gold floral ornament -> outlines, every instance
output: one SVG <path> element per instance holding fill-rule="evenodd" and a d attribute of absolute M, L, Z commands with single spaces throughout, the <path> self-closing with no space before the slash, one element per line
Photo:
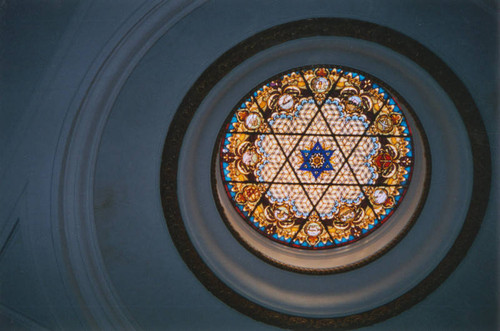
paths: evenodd
<path fill-rule="evenodd" d="M 235 197 L 235 201 L 238 203 L 243 205 L 249 203 L 254 204 L 259 200 L 261 196 L 264 192 L 264 187 L 261 185 L 250 184 L 246 184 L 241 188 L 239 190 Z"/>
<path fill-rule="evenodd" d="M 320 220 L 320 218 L 316 212 L 313 212 L 310 216 L 308 220 L 304 225 L 302 229 L 297 236 L 298 241 L 306 242 L 312 246 L 316 246 L 320 242 L 327 243 L 330 239 L 330 237 L 324 226 Z"/>
<path fill-rule="evenodd" d="M 265 222 L 260 222 L 265 225 L 265 230 L 267 234 L 276 234 L 283 237 L 291 237 L 298 229 L 292 212 L 287 204 L 283 204 L 277 203 L 265 207 L 264 212 Z"/>
<path fill-rule="evenodd" d="M 402 115 L 392 112 L 394 113 L 384 114 L 379 114 L 375 120 L 374 127 L 381 133 L 388 134 L 393 133 L 394 129 L 398 126 L 397 125 L 401 124 L 402 119 Z"/>
<path fill-rule="evenodd" d="M 284 229 L 289 228 L 294 225 L 294 221 L 292 219 L 292 215 L 289 206 L 285 204 L 281 204 L 277 203 L 279 204 L 275 204 L 268 206 L 266 206 L 264 212 L 266 218 L 269 222 L 276 223 L 280 228 Z"/>
<path fill-rule="evenodd" d="M 249 175 L 251 175 L 260 161 L 261 161 L 261 157 L 257 151 L 255 146 L 248 140 L 251 136 L 244 134 L 237 134 L 232 136 L 228 139 L 230 143 L 227 146 L 226 152 L 222 156 L 222 160 L 228 163 L 227 169 L 230 173 L 231 177 L 241 181 L 245 181 L 249 179 Z"/>
<path fill-rule="evenodd" d="M 264 125 L 264 121 L 262 115 L 257 111 L 250 111 L 244 110 L 238 112 L 238 120 L 242 122 L 247 130 L 250 131 L 258 131 L 259 128 Z"/>
<path fill-rule="evenodd" d="M 394 209 L 393 209 L 397 204 L 396 198 L 400 196 L 400 191 L 401 187 L 395 186 L 389 186 L 385 187 L 369 187 L 365 190 L 368 197 L 372 205 L 373 209 L 380 217 L 390 214 Z"/>
<path fill-rule="evenodd" d="M 340 101 L 344 107 L 345 111 L 349 114 L 355 113 L 360 114 L 365 114 L 369 112 L 372 108 L 373 103 L 371 97 L 369 93 L 365 93 L 361 91 L 360 87 L 356 86 L 348 86 L 343 88 L 340 92 Z"/>
<path fill-rule="evenodd" d="M 332 83 L 328 78 L 328 73 L 326 69 L 322 68 L 315 70 L 315 77 L 311 79 L 310 83 L 310 87 L 312 91 L 316 94 L 316 98 L 317 100 L 322 102 L 325 98 L 327 93 L 330 89 L 332 85 Z"/>
<path fill-rule="evenodd" d="M 319 104 L 323 103 L 330 91 L 334 86 L 336 81 L 342 76 L 335 70 L 330 70 L 326 68 L 319 68 L 314 70 L 304 70 L 303 74 L 305 79 L 309 84 L 310 88 L 313 93 L 316 100 Z"/>
<path fill-rule="evenodd" d="M 390 208 L 395 204 L 395 200 L 393 196 L 389 194 L 388 190 L 385 188 L 378 188 L 374 189 L 372 194 L 369 194 L 370 199 L 371 203 L 375 206 L 382 206 L 386 208 Z"/>
<path fill-rule="evenodd" d="M 296 105 L 298 98 L 301 94 L 301 89 L 297 86 L 297 82 L 292 82 L 295 84 L 286 85 L 282 86 L 282 82 L 280 81 L 270 82 L 270 86 L 275 89 L 268 95 L 267 104 L 268 108 L 274 111 L 282 111 L 290 113 L 294 111 L 294 106 Z"/>
<path fill-rule="evenodd" d="M 352 207 L 346 206 L 342 206 L 337 214 L 334 219 L 333 223 L 336 228 L 340 230 L 344 230 L 351 227 L 353 224 L 357 224 L 361 223 L 364 216 L 364 212 L 362 208 Z"/>
<path fill-rule="evenodd" d="M 402 175 L 399 171 L 401 167 L 408 167 L 411 163 L 411 159 L 406 156 L 402 156 L 397 145 L 387 144 L 377 153 L 373 160 L 373 163 L 377 168 L 382 177 L 387 178 L 391 178 L 395 180 L 403 180 L 403 178 L 398 178 L 398 175 Z M 403 148 L 403 150 L 407 150 L 407 148 Z"/>
<path fill-rule="evenodd" d="M 333 226 L 331 232 L 332 237 L 339 241 L 345 239 L 352 237 L 356 239 L 362 234 L 362 229 L 366 228 L 366 227 L 375 223 L 375 217 L 372 215 L 365 215 L 366 212 L 365 209 L 355 205 L 350 206 L 348 205 L 342 205 L 334 217 L 332 222 Z"/>
<path fill-rule="evenodd" d="M 403 115 L 400 111 L 398 105 L 391 100 L 389 100 L 385 106 L 377 112 L 374 120 L 367 133 L 371 135 L 391 135 L 403 137 L 406 136 L 410 136 L 409 128 L 407 123 L 405 123 L 405 119 Z"/>
<path fill-rule="evenodd" d="M 264 119 L 256 104 L 250 102 L 246 102 L 246 108 L 243 108 L 237 111 L 236 116 L 237 121 L 233 125 L 232 132 L 248 133 L 257 132 L 267 132 L 269 129 L 265 122 L 264 124 Z"/>
<path fill-rule="evenodd" d="M 293 215 L 293 213 L 288 205 L 284 203 L 277 203 L 266 206 L 258 205 L 254 213 L 257 222 L 265 228 L 265 232 L 269 235 L 276 234 L 277 236 L 289 238 L 293 236 L 298 231 L 299 227 Z"/>
<path fill-rule="evenodd" d="M 234 162 L 238 171 L 243 174 L 246 175 L 250 174 L 255 168 L 260 161 L 262 157 L 257 152 L 255 147 L 250 142 L 244 141 L 236 148 L 234 158 Z"/>

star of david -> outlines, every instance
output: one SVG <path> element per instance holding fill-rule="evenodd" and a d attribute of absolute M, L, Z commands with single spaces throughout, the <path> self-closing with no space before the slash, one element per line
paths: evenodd
<path fill-rule="evenodd" d="M 332 150 L 324 150 L 322 146 L 318 140 L 311 150 L 300 150 L 304 161 L 298 170 L 309 171 L 316 179 L 325 171 L 330 171 L 334 170 L 332 165 L 330 159 L 334 151 Z"/>

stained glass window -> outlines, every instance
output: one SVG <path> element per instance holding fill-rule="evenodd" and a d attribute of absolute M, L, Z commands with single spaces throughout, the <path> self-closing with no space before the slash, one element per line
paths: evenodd
<path fill-rule="evenodd" d="M 269 239 L 291 247 L 310 249 L 327 249 L 346 245 L 367 236 L 386 222 L 401 202 L 409 185 L 414 161 L 411 132 L 407 121 L 394 96 L 384 84 L 373 77 L 341 67 L 317 66 L 292 70 L 267 81 L 246 96 L 230 115 L 222 128 L 218 157 L 221 176 L 227 196 L 238 213 L 249 225 L 249 231 L 256 231 Z"/>

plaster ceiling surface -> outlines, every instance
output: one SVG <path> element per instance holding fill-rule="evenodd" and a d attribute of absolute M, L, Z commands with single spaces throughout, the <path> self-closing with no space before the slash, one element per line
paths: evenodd
<path fill-rule="evenodd" d="M 283 23 L 311 17 L 327 16 L 323 6 L 321 14 L 317 13 L 318 8 L 311 6 L 293 6 L 287 9 L 279 6 L 280 20 L 276 17 L 272 7 L 266 7 L 266 11 L 260 12 L 258 21 L 253 14 L 259 8 L 250 6 L 238 15 L 230 15 L 231 5 L 227 4 L 221 7 L 213 3 L 208 3 L 184 18 L 171 30 L 163 36 L 145 56 L 135 69 L 117 100 L 104 133 L 104 137 L 99 156 L 102 163 L 98 164 L 98 170 L 103 168 L 110 155 L 116 156 L 117 151 L 123 150 L 124 156 L 136 149 L 142 154 L 133 157 L 134 160 L 144 160 L 145 164 L 149 164 L 148 169 L 133 163 L 128 163 L 140 172 L 145 171 L 143 179 L 152 178 L 148 180 L 139 182 L 135 185 L 144 185 L 144 183 L 154 183 L 158 177 L 152 177 L 155 162 L 147 161 L 148 157 L 153 157 L 162 146 L 157 137 L 165 134 L 168 127 L 168 123 L 173 114 L 169 109 L 177 109 L 187 91 L 204 70 L 220 56 L 227 49 L 248 37 L 267 28 Z M 203 214 L 209 215 L 213 207 L 213 203 L 208 193 L 210 186 L 199 187 L 197 183 L 206 175 L 198 178 L 194 171 L 184 176 L 185 169 L 197 169 L 198 164 L 205 169 L 211 165 L 205 163 L 203 153 L 195 152 L 193 158 L 187 153 L 181 154 L 181 177 L 178 181 L 181 192 L 190 188 L 195 188 L 199 198 L 193 200 L 190 193 L 186 195 L 180 194 L 180 206 L 189 214 L 182 214 L 187 219 L 197 219 Z M 248 277 L 248 270 L 238 275 L 237 268 L 229 261 L 206 252 L 219 249 L 237 252 L 233 254 L 242 259 L 247 255 L 242 248 L 237 246 L 233 240 L 221 237 L 216 237 L 221 243 L 218 248 L 213 248 L 209 242 L 212 238 L 205 242 L 197 237 L 200 232 L 201 225 L 188 225 L 188 231 L 197 249 L 204 260 L 226 284 L 230 284 L 230 287 L 239 287 L 237 278 Z M 141 199 L 137 194 L 143 190 L 139 187 L 129 188 L 131 196 L 123 199 L 127 201 L 135 201 L 132 206 L 113 210 L 117 213 L 114 217 L 120 225 L 128 219 L 127 231 L 134 233 L 134 239 L 145 240 L 136 234 L 141 233 L 145 236 L 151 231 L 139 224 L 134 225 L 141 227 L 132 229 L 139 209 L 141 215 L 147 215 L 146 210 L 158 212 L 154 199 L 149 199 L 150 207 L 141 203 Z M 336 7 L 336 16 L 342 16 L 376 22 L 384 16 L 389 16 L 396 21 L 402 18 L 394 13 L 395 6 L 383 7 L 383 13 L 373 11 L 374 4 L 371 4 L 372 10 L 365 9 L 363 10 L 355 5 L 346 5 L 342 8 Z M 201 121 L 197 129 L 190 129 L 182 145 L 193 146 L 198 143 L 185 143 L 191 139 L 199 139 L 207 143 L 203 144 L 200 151 L 212 150 L 209 136 L 204 137 L 204 132 L 217 133 L 217 128 L 221 126 L 214 123 L 208 117 L 197 114 L 194 121 Z M 267 298 L 267 294 L 274 292 L 264 280 L 259 283 L 252 280 L 254 285 L 247 287 L 243 286 L 241 293 L 246 297 L 258 301 L 265 306 L 276 309 L 277 302 L 272 303 L 273 299 Z M 283 312 L 325 317 L 324 313 L 314 313 L 314 309 L 318 310 L 323 304 L 308 301 L 310 309 L 300 308 L 283 308 Z M 116 277 L 114 282 L 123 283 L 118 288 L 128 287 L 128 280 L 112 275 L 115 271 L 118 275 L 122 275 L 127 265 L 122 265 L 118 262 L 107 259 L 106 262 L 113 266 L 110 270 L 111 278 Z M 272 275 L 274 271 L 265 265 L 260 266 L 259 261 L 250 259 L 246 263 L 253 268 L 265 270 L 271 279 L 278 279 L 282 277 L 292 279 L 295 275 Z M 155 255 L 150 255 L 147 262 L 151 269 L 151 264 L 155 265 L 155 271 L 153 277 L 161 277 L 161 273 L 157 270 L 165 269 L 164 277 L 173 277 L 168 264 L 152 263 Z M 129 129 L 130 124 L 139 132 L 143 132 L 141 127 L 148 130 L 147 137 L 151 137 L 148 144 L 146 137 L 142 136 L 143 145 L 134 137 L 127 138 L 126 133 Z M 107 248 L 120 243 L 109 244 L 110 240 L 123 240 L 121 239 L 113 239 L 112 230 L 117 228 L 106 225 L 106 235 L 99 233 L 100 240 Z M 101 178 L 97 172 L 97 177 L 107 183 L 121 173 L 125 176 L 125 172 L 132 171 L 126 167 L 117 172 L 113 167 L 114 175 L 102 169 Z M 211 17 L 209 21 L 204 21 L 203 30 L 211 31 L 211 35 L 223 35 L 224 39 L 206 38 L 201 37 L 202 33 L 194 22 L 202 21 L 204 17 Z M 307 58 L 305 65 L 326 59 L 314 55 L 302 55 L 300 62 Z M 455 141 L 458 145 L 467 146 L 467 142 L 460 143 L 460 125 L 458 121 L 457 124 L 451 124 L 455 129 Z M 150 299 L 164 300 L 166 294 L 162 294 L 152 285 Z M 461 192 L 465 194 L 464 201 L 468 201 L 467 195 L 469 191 L 466 180 L 460 189 L 449 189 L 448 192 Z M 161 237 L 154 240 L 150 236 L 150 245 L 155 246 L 154 241 L 158 240 L 158 245 L 165 245 L 164 235 L 158 230 L 155 235 Z M 463 217 L 465 210 L 461 210 L 455 217 L 449 217 L 457 223 Z M 467 162 L 463 161 L 461 170 L 465 173 L 457 176 L 467 177 Z M 215 92 L 215 101 L 206 101 L 201 105 L 220 101 L 223 106 L 225 101 L 221 101 Z M 369 69 L 363 68 L 363 60 L 359 60 L 358 66 L 365 70 L 375 70 L 369 66 L 365 64 Z M 137 268 L 136 272 L 140 278 L 147 269 Z M 121 143 L 117 144 L 113 136 L 120 132 Z M 424 250 L 432 246 L 432 241 L 419 246 Z M 289 68 L 290 64 L 285 61 L 280 62 L 283 70 Z M 164 226 L 156 218 L 150 217 L 156 226 Z M 268 69 L 273 75 L 277 72 L 273 65 L 268 65 Z M 415 280 L 411 280 L 402 288 L 409 288 L 414 285 Z M 357 312 L 360 306 L 358 302 L 358 308 L 347 308 L 347 312 Z M 227 97 L 229 87 L 219 87 Z M 217 218 L 216 214 L 207 217 L 206 223 Z M 431 139 L 438 139 L 435 132 L 430 129 Z M 418 271 L 425 274 L 431 270 L 424 267 Z M 260 299 L 253 295 L 256 291 L 265 296 Z M 159 254 L 158 258 L 165 253 L 157 249 L 154 254 Z M 121 289 L 123 297 L 129 297 L 130 294 Z M 241 28 L 229 30 L 228 26 L 236 25 Z M 410 80 L 422 79 L 416 73 Z M 224 227 L 216 230 L 219 234 L 224 232 Z M 356 47 L 356 42 L 350 44 L 351 50 Z M 454 143 L 450 142 L 444 144 L 442 149 Z M 285 46 L 281 54 L 289 53 Z M 262 80 L 272 75 L 260 75 Z M 131 245 L 129 249 L 136 251 L 135 245 Z M 157 88 L 151 88 L 148 84 L 155 84 Z M 135 252 L 134 254 L 138 259 L 141 253 Z M 163 93 L 157 93 L 159 85 Z M 110 219 L 109 214 L 103 214 L 108 220 Z M 377 268 L 376 262 L 370 267 Z M 385 300 L 379 297 L 378 302 L 382 302 Z M 171 67 L 170 63 L 176 63 L 175 67 Z M 203 64 L 193 67 L 193 63 Z M 229 110 L 233 107 L 225 103 Z M 470 160 L 470 156 L 466 156 L 464 160 Z M 118 190 L 123 194 L 128 190 Z M 175 77 L 175 84 L 172 83 L 172 77 Z M 366 291 L 365 300 L 369 301 Z M 138 97 L 144 92 L 144 98 Z M 435 21 L 438 26 L 443 23 Z M 132 145 L 126 146 L 129 140 Z M 449 185 L 442 182 L 443 187 Z M 462 199 L 455 195 L 454 199 Z M 175 237 L 177 233 L 169 233 Z M 254 80 L 254 85 L 260 80 Z M 138 122 L 144 125 L 138 127 Z M 136 215 L 131 215 L 133 209 Z M 158 110 L 165 110 L 164 114 Z M 298 284 L 291 280 L 291 284 Z M 314 286 L 309 289 L 315 291 Z M 127 300 L 134 300 L 133 296 Z M 96 182 L 99 187 L 102 183 Z M 350 62 L 357 60 L 351 58 Z M 434 107 L 447 107 L 434 105 Z M 378 75 L 383 75 L 382 70 Z M 168 251 L 173 251 L 171 246 Z M 440 169 L 437 173 L 443 173 Z M 111 212 L 110 208 L 105 212 Z M 279 297 L 281 294 L 273 294 Z M 451 215 L 449 210 L 446 214 Z M 338 12 L 342 10 L 343 15 Z M 422 106 L 429 108 L 433 106 Z M 140 113 L 136 109 L 141 109 Z M 236 278 L 231 278 L 231 274 Z M 367 307 L 372 307 L 369 303 Z M 154 148 L 156 152 L 150 149 Z M 134 309 L 142 309 L 138 307 Z"/>
<path fill-rule="evenodd" d="M 193 101 L 199 105 L 179 144 L 178 200 L 187 233 L 204 264 L 230 288 L 243 297 L 280 313 L 309 317 L 337 317 L 359 313 L 387 303 L 415 286 L 443 259 L 462 227 L 471 197 L 473 164 L 478 164 L 470 148 L 467 131 L 451 99 L 431 75 L 408 58 L 376 43 L 345 37 L 310 37 L 273 45 L 244 60 L 209 89 L 205 99 Z M 15 83 L 19 86 L 40 86 L 24 114 L 2 112 L 3 122 L 45 138 L 43 165 L 34 155 L 31 162 L 43 169 L 34 173 L 27 205 L 45 192 L 68 192 L 68 198 L 51 203 L 52 214 L 65 216 L 59 231 L 54 220 L 52 236 L 66 238 L 59 261 L 47 263 L 46 269 L 70 268 L 65 286 L 77 315 L 92 316 L 88 325 L 145 329 L 272 329 L 276 328 L 245 316 L 218 299 L 222 293 L 210 293 L 183 261 L 174 241 L 184 235 L 167 226 L 160 194 L 160 175 L 165 139 L 176 113 L 199 77 L 228 50 L 260 32 L 291 22 L 315 18 L 351 19 L 386 27 L 413 39 L 435 54 L 455 73 L 469 91 L 480 112 L 471 115 L 481 117 L 490 140 L 493 164 L 497 164 L 498 135 L 497 108 L 497 56 L 496 13 L 491 2 L 479 1 L 361 1 L 341 2 L 311 1 L 270 2 L 264 1 L 176 1 L 165 3 L 159 1 L 129 2 L 94 1 L 76 6 L 69 23 L 54 24 L 54 30 L 62 35 L 58 52 L 46 45 L 45 53 L 55 52 L 50 66 L 41 60 L 34 69 L 51 73 L 54 78 Z M 366 71 L 388 83 L 414 108 L 430 143 L 432 162 L 430 199 L 406 237 L 383 257 L 351 272 L 320 276 L 305 275 L 277 268 L 248 252 L 227 230 L 215 205 L 209 180 L 213 148 L 220 126 L 237 101 L 259 83 L 289 68 L 321 63 L 340 64 Z M 498 241 L 496 205 L 490 202 L 479 232 L 469 252 L 448 279 L 425 299 L 397 316 L 367 327 L 371 329 L 493 329 L 497 328 L 498 292 L 497 283 Z M 21 155 L 38 136 L 24 133 L 25 146 L 2 140 L 5 155 Z M 68 317 L 60 323 L 57 305 L 51 305 L 53 319 L 40 323 L 50 329 L 62 326 L 78 328 Z M 47 300 L 55 302 L 47 277 L 39 263 L 37 273 Z M 89 247 L 89 261 L 75 262 L 77 246 Z M 498 168 L 493 166 L 491 202 L 499 200 L 496 181 Z M 7 63 L 24 63 L 13 56 L 24 50 L 14 44 Z M 346 287 L 331 285 L 336 291 L 321 292 L 327 282 L 345 281 Z M 48 21 L 69 8 L 64 6 L 43 14 Z M 42 91 L 60 91 L 63 97 L 48 99 Z M 43 203 L 37 202 L 28 214 L 34 220 Z M 7 164 L 2 168 L 4 179 L 17 171 Z M 40 125 L 33 132 L 23 121 Z M 303 277 L 308 277 L 304 287 L 296 288 Z M 43 116 L 53 106 L 53 119 Z M 27 230 L 34 239 L 37 226 Z M 32 252 L 35 259 L 48 251 Z M 371 276 L 380 278 L 370 287 Z M 71 140 L 60 142 L 66 134 Z M 14 106 L 13 96 L 6 101 Z M 67 161 L 58 167 L 59 158 Z M 11 65 L 6 73 L 14 75 Z"/>

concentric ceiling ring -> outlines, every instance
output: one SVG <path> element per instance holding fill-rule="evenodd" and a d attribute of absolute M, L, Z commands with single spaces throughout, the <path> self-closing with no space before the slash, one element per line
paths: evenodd
<path fill-rule="evenodd" d="M 370 324 L 387 318 L 396 314 L 418 302 L 439 285 L 453 270 L 465 254 L 479 228 L 486 205 L 490 182 L 490 161 L 488 141 L 475 104 L 465 87 L 451 70 L 438 58 L 424 47 L 413 40 L 395 31 L 372 24 L 346 19 L 314 19 L 290 23 L 267 30 L 243 42 L 227 52 L 206 70 L 187 94 L 173 120 L 165 142 L 161 174 L 161 192 L 165 216 L 173 240 L 186 263 L 205 286 L 222 300 L 241 312 L 268 323 L 288 327 L 332 327 L 352 327 Z M 177 174 L 188 175 L 191 169 L 185 166 L 192 156 L 190 152 L 204 132 L 195 133 L 188 127 L 207 119 L 201 109 L 208 109 L 214 101 L 209 95 L 220 81 L 241 63 L 258 58 L 258 53 L 290 41 L 304 42 L 298 38 L 309 38 L 315 36 L 329 36 L 354 38 L 385 46 L 390 51 L 413 61 L 400 60 L 409 70 L 416 62 L 422 72 L 438 83 L 452 103 L 442 98 L 442 113 L 452 108 L 460 114 L 465 137 L 455 136 L 457 145 L 463 149 L 470 144 L 472 150 L 470 159 L 449 151 L 444 157 L 433 153 L 440 141 L 431 139 L 436 136 L 432 131 L 429 139 L 434 168 L 434 154 L 438 157 L 437 165 L 440 169 L 439 158 L 458 159 L 463 165 L 463 172 L 473 177 L 473 186 L 463 188 L 462 206 L 456 213 L 462 216 L 463 223 L 444 223 L 435 226 L 434 232 L 441 237 L 446 237 L 451 247 L 438 247 L 442 253 L 431 256 L 436 239 L 412 256 L 413 262 L 402 261 L 398 270 L 431 269 L 414 272 L 406 279 L 396 277 L 391 291 L 385 288 L 386 297 L 371 301 L 369 288 L 376 292 L 378 284 L 363 289 L 364 284 L 358 284 L 358 288 L 366 297 L 367 304 L 362 305 L 354 299 L 340 303 L 335 295 L 327 290 L 326 295 L 331 294 L 327 301 L 310 303 L 307 298 L 318 298 L 316 285 L 321 285 L 325 293 L 324 280 L 336 289 L 331 292 L 342 291 L 334 282 L 342 280 L 343 274 L 326 276 L 318 280 L 305 275 L 290 276 L 261 265 L 249 265 L 266 272 L 270 282 L 265 287 L 270 289 L 264 293 L 252 284 L 264 281 L 242 265 L 235 265 L 236 261 L 224 260 L 235 254 L 245 254 L 236 249 L 228 251 L 224 243 L 206 241 L 204 223 L 192 223 L 203 218 L 200 211 L 189 211 L 191 192 L 177 183 L 185 181 Z M 410 232 L 407 239 L 379 260 L 360 269 L 365 273 L 380 272 L 382 264 L 405 253 L 431 223 L 425 211 L 417 222 L 419 226 Z M 279 300 L 278 290 L 286 291 L 303 299 L 290 303 L 285 303 Z M 293 286 L 297 287 L 299 281 L 308 289 L 308 293 L 293 293 Z M 207 208 L 212 208 L 208 202 L 194 199 L 194 203 Z M 449 173 L 447 180 L 452 183 L 460 169 Z M 273 274 L 280 274 L 282 282 L 278 285 L 273 282 Z M 356 271 L 351 271 L 349 276 L 355 279 L 360 277 Z M 229 274 L 223 269 L 227 266 L 235 272 Z M 249 256 L 244 258 L 255 264 Z M 342 283 L 343 287 L 349 288 L 349 284 Z M 469 168 L 467 159 L 473 162 Z M 434 187 L 431 181 L 431 196 Z M 201 165 L 205 162 L 200 155 Z M 437 98 L 440 91 L 435 91 Z"/>

